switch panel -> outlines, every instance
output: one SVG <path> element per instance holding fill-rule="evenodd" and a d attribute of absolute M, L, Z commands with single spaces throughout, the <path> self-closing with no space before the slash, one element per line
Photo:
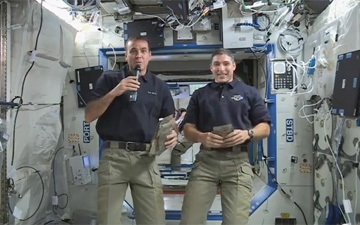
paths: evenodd
<path fill-rule="evenodd" d="M 90 160 L 89 156 L 84 154 L 84 155 L 75 156 L 68 159 L 68 171 L 71 175 L 72 179 L 71 183 L 75 185 L 83 185 L 87 184 L 91 182 L 91 171 Z"/>
<path fill-rule="evenodd" d="M 296 75 L 295 74 L 296 66 L 291 63 L 291 61 L 287 61 L 283 59 L 274 59 L 271 64 L 272 72 L 272 83 L 271 87 L 273 92 L 289 92 L 293 91 L 294 87 L 296 87 L 296 78 L 295 80 Z"/>

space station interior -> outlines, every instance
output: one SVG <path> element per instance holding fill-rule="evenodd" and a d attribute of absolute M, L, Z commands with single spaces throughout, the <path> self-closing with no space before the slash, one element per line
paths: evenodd
<path fill-rule="evenodd" d="M 85 123 L 84 111 L 95 83 L 104 71 L 117 70 L 126 65 L 125 44 L 131 36 L 143 36 L 150 42 L 152 58 L 148 69 L 167 83 L 177 110 L 186 109 L 193 92 L 213 81 L 213 75 L 210 69 L 211 55 L 216 49 L 224 48 L 232 51 L 236 65 L 235 78 L 256 88 L 262 96 L 271 116 L 270 133 L 268 138 L 250 142 L 249 158 L 254 174 L 248 225 L 271 224 L 291 225 L 360 224 L 359 166 L 360 132 L 360 1 L 356 0 L 0 0 L 0 89 L 1 93 L 0 136 L 1 195 L 0 214 L 1 224 L 97 224 L 97 194 L 99 158 L 104 146 L 96 131 L 96 122 Z M 200 148 L 200 143 L 191 143 L 176 166 L 171 163 L 171 150 L 167 150 L 157 157 L 162 183 L 167 225 L 179 224 L 185 190 L 194 160 Z M 136 224 L 132 195 L 128 189 L 120 214 L 123 224 Z M 215 198 L 207 217 L 207 224 L 222 224 L 222 212 L 220 193 Z M 179 133 L 178 143 L 187 141 Z"/>

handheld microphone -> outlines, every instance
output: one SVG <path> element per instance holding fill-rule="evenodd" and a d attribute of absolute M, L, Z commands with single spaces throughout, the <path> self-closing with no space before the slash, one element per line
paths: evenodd
<path fill-rule="evenodd" d="M 133 73 L 136 77 L 136 79 L 138 79 L 140 75 L 140 70 L 141 70 L 139 65 L 136 65 L 134 69 Z M 135 91 L 131 92 L 130 91 L 129 100 L 130 101 L 136 101 L 137 99 L 137 92 Z"/>

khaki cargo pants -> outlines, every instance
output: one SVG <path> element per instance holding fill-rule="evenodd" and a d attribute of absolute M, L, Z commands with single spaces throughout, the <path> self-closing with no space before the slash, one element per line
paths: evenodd
<path fill-rule="evenodd" d="M 222 220 L 222 225 L 246 225 L 248 221 L 250 209 L 250 202 L 252 198 L 252 179 L 254 175 L 249 164 L 248 152 L 221 152 L 221 150 L 207 150 L 201 149 L 197 155 L 190 174 L 182 209 L 181 225 L 202 225 L 206 224 L 207 216 L 219 188 L 221 192 Z"/>
<path fill-rule="evenodd" d="M 97 200 L 98 224 L 105 225 L 121 225 L 121 217 L 122 207 L 127 189 L 129 184 L 132 193 L 136 222 L 137 225 L 165 225 L 165 214 L 161 179 L 155 156 L 149 156 L 139 152 L 130 152 L 123 149 L 119 149 L 115 142 L 111 142 L 110 148 L 105 148 L 100 159 L 98 171 L 98 193 Z"/>

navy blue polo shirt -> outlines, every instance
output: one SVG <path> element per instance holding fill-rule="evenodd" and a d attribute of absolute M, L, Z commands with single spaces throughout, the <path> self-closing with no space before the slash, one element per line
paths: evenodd
<path fill-rule="evenodd" d="M 200 132 L 211 132 L 215 126 L 219 126 L 228 124 L 232 124 L 235 129 L 247 130 L 252 128 L 262 122 L 270 122 L 270 117 L 269 112 L 264 102 L 257 89 L 242 82 L 236 79 L 235 78 L 232 82 L 224 84 L 215 83 L 214 81 L 199 89 L 194 92 L 190 100 L 184 120 L 182 124 L 190 123 L 195 125 Z"/>
<path fill-rule="evenodd" d="M 129 141 L 134 142 L 149 143 L 154 135 L 159 119 L 174 114 L 175 108 L 173 99 L 166 83 L 158 78 L 153 74 L 149 72 L 144 76 L 139 77 L 140 87 L 137 93 L 137 101 L 133 102 L 129 101 L 130 92 L 126 92 L 122 95 L 115 98 L 104 113 L 99 117 L 96 126 L 97 132 L 102 140 Z M 99 99 L 116 87 L 123 78 L 131 75 L 127 65 L 118 71 L 107 71 L 103 73 L 96 83 L 92 93 L 92 100 Z"/>

